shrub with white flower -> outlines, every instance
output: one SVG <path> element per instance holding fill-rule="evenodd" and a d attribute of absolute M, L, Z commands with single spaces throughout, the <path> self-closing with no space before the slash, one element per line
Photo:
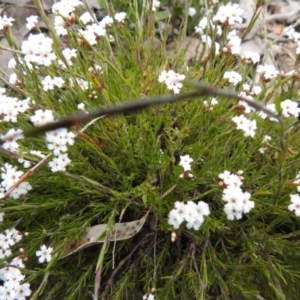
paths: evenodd
<path fill-rule="evenodd" d="M 265 20 L 258 18 L 261 26 L 254 25 L 262 4 L 259 0 L 252 19 L 242 4 L 216 4 L 218 0 L 208 0 L 205 6 L 168 1 L 132 1 L 131 5 L 113 0 L 99 10 L 85 7 L 87 1 L 58 0 L 47 10 L 38 9 L 42 21 L 36 16 L 28 17 L 26 27 L 32 31 L 20 42 L 15 38 L 14 15 L 0 17 L 0 28 L 3 34 L 3 46 L 13 58 L 0 78 L 6 88 L 0 88 L 0 227 L 0 299 L 19 300 L 29 299 L 34 285 L 34 299 L 78 299 L 91 294 L 94 299 L 123 299 L 133 294 L 148 300 L 158 298 L 172 299 L 180 294 L 190 298 L 235 298 L 294 299 L 298 293 L 299 270 L 297 232 L 297 219 L 300 215 L 300 175 L 298 165 L 300 144 L 299 131 L 299 71 L 295 59 L 287 67 L 278 55 L 272 55 L 277 43 L 262 38 L 263 53 L 255 53 L 246 43 L 251 39 L 250 28 L 258 30 L 255 38 L 264 36 Z M 299 52 L 300 35 L 296 26 L 286 31 L 290 52 Z M 234 173 L 225 170 L 247 169 L 247 186 L 242 171 Z M 140 278 L 140 285 L 131 285 L 135 278 Z M 26 271 L 24 263 L 27 259 L 31 269 Z M 62 256 L 51 259 L 56 252 Z M 113 251 L 106 251 L 108 243 Z"/>

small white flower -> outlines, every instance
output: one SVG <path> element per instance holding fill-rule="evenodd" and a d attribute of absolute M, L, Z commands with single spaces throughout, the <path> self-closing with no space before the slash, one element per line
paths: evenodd
<path fill-rule="evenodd" d="M 77 105 L 77 108 L 84 111 L 85 109 L 85 104 L 83 103 L 81 103 Z"/>
<path fill-rule="evenodd" d="M 269 140 L 270 142 L 271 138 L 269 135 L 265 135 L 263 138 L 262 142 L 263 144 L 267 144 L 268 142 Z"/>
<path fill-rule="evenodd" d="M 112 17 L 108 16 L 107 16 L 103 18 L 100 23 L 100 26 L 104 29 L 108 27 L 112 27 L 110 26 L 112 25 L 114 21 Z"/>
<path fill-rule="evenodd" d="M 52 257 L 52 254 L 53 248 L 51 247 L 46 248 L 48 247 L 46 245 L 42 245 L 40 248 L 40 250 L 36 251 L 36 256 L 40 258 L 38 258 L 39 263 L 47 262 L 51 262 L 50 261 Z"/>
<path fill-rule="evenodd" d="M 192 17 L 195 15 L 196 15 L 197 12 L 195 8 L 193 7 L 189 7 L 188 11 L 188 15 Z"/>
<path fill-rule="evenodd" d="M 184 171 L 190 171 L 191 169 L 191 165 L 190 165 L 193 160 L 189 155 L 182 155 L 184 156 L 180 156 L 180 160 L 179 165 L 183 167 Z"/>
<path fill-rule="evenodd" d="M 155 12 L 158 7 L 159 9 L 160 5 L 160 1 L 156 0 L 152 0 L 152 11 Z"/>
<path fill-rule="evenodd" d="M 10 17 L 7 17 L 5 14 L 4 16 L 0 16 L 0 31 L 3 30 L 7 29 L 7 28 L 12 26 L 12 22 L 16 20 Z"/>
<path fill-rule="evenodd" d="M 300 196 L 297 194 L 291 194 L 290 196 L 291 200 L 291 204 L 288 207 L 289 210 L 294 212 L 296 216 L 300 217 Z"/>
<path fill-rule="evenodd" d="M 27 29 L 32 30 L 30 29 L 34 29 L 37 26 L 38 22 L 38 16 L 36 15 L 32 15 L 26 18 L 27 23 L 26 24 Z"/>
<path fill-rule="evenodd" d="M 96 18 L 95 15 L 92 15 L 88 12 L 83 13 L 80 17 L 80 19 L 83 23 L 84 24 L 92 23 L 94 22 Z"/>
<path fill-rule="evenodd" d="M 128 15 L 124 12 L 118 12 L 120 13 L 116 13 L 114 17 L 115 20 L 120 23 L 125 21 L 126 15 Z"/>
<path fill-rule="evenodd" d="M 223 52 L 229 53 L 234 55 L 235 54 L 239 54 L 240 52 L 241 46 L 240 48 L 241 42 L 241 38 L 237 36 L 235 36 L 231 38 L 226 45 L 226 46 L 223 50 Z"/>
<path fill-rule="evenodd" d="M 289 100 L 291 99 L 287 99 L 283 101 L 280 104 L 282 111 L 282 115 L 287 118 L 288 117 L 292 116 L 297 117 L 300 113 L 300 108 L 298 107 L 298 103 L 294 101 Z"/>
<path fill-rule="evenodd" d="M 40 110 L 36 110 L 34 115 L 30 118 L 31 122 L 35 125 L 33 126 L 41 126 L 47 123 L 53 122 L 54 120 L 53 112 L 50 110 L 46 110 L 38 109 Z"/>
<path fill-rule="evenodd" d="M 258 53 L 251 51 L 244 51 L 242 55 L 241 54 L 241 59 L 247 63 L 248 64 L 255 64 L 259 62 L 260 60 L 260 55 Z"/>

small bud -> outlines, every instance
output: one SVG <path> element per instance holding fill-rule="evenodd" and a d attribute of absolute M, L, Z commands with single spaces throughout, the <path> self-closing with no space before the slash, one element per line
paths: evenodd
<path fill-rule="evenodd" d="M 176 232 L 174 231 L 172 231 L 171 236 L 171 241 L 174 242 L 175 242 L 176 238 Z"/>

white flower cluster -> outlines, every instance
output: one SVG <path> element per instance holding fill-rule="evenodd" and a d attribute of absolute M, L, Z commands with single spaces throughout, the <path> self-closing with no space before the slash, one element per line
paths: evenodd
<path fill-rule="evenodd" d="M 52 253 L 53 249 L 52 247 L 47 247 L 46 245 L 42 245 L 40 248 L 40 250 L 36 251 L 36 256 L 40 258 L 38 258 L 39 263 L 47 262 L 51 262 L 50 261 L 52 257 Z"/>
<path fill-rule="evenodd" d="M 222 181 L 218 184 L 224 188 L 222 198 L 226 203 L 224 207 L 224 211 L 226 214 L 228 220 L 241 219 L 243 213 L 249 213 L 255 205 L 254 201 L 250 201 L 251 194 L 247 192 L 243 192 L 241 188 L 243 178 L 241 175 L 243 171 L 239 171 L 238 174 L 232 174 L 228 171 L 224 171 L 223 173 L 219 174 L 219 177 Z"/>
<path fill-rule="evenodd" d="M 233 85 L 234 86 L 235 86 L 242 81 L 242 77 L 238 72 L 234 71 L 226 71 L 224 74 L 223 78 L 227 80 L 228 82 L 229 83 Z"/>
<path fill-rule="evenodd" d="M 0 122 L 17 122 L 17 116 L 21 113 L 23 113 L 30 108 L 30 104 L 31 104 L 30 98 L 27 98 L 23 100 L 19 100 L 19 99 L 14 97 L 10 97 L 4 94 L 3 90 L 0 94 Z"/>
<path fill-rule="evenodd" d="M 9 263 L 6 264 L 10 265 L 0 269 L 0 279 L 2 283 L 0 287 L 0 299 L 7 300 L 5 299 L 13 300 L 17 299 L 20 300 L 24 300 L 31 295 L 30 284 L 21 282 L 25 279 L 25 276 L 21 273 L 20 268 L 25 268 L 23 260 L 23 255 L 21 254 L 20 256 L 16 257 Z M 12 254 L 11 247 L 22 239 L 22 235 L 14 228 L 9 229 L 5 229 L 4 233 L 0 233 L 0 259 L 4 259 Z"/>
<path fill-rule="evenodd" d="M 90 45 L 94 45 L 97 44 L 100 38 L 106 35 L 106 31 L 105 26 L 102 25 L 101 22 L 98 24 L 94 23 L 90 25 L 87 25 L 85 30 L 81 29 L 80 28 L 79 32 L 83 37 Z"/>
<path fill-rule="evenodd" d="M 244 132 L 244 136 L 247 137 L 249 136 L 253 138 L 255 135 L 257 127 L 257 123 L 256 120 L 251 120 L 247 119 L 242 113 L 242 115 L 233 117 L 232 120 L 237 126 L 238 131 L 239 130 L 241 130 Z"/>
<path fill-rule="evenodd" d="M 77 49 L 65 48 L 66 49 L 62 50 L 62 55 L 63 55 L 65 59 L 67 64 L 70 66 L 74 65 L 73 64 L 72 60 L 74 59 L 72 58 L 76 58 L 77 54 Z M 66 67 L 65 62 L 64 62 L 60 60 L 58 60 L 58 62 L 61 66 Z"/>
<path fill-rule="evenodd" d="M 173 226 L 174 229 L 178 229 L 183 222 L 186 221 L 186 227 L 189 229 L 193 228 L 193 229 L 198 231 L 204 221 L 204 216 L 209 216 L 210 212 L 208 204 L 200 200 L 197 204 L 192 201 L 188 201 L 187 203 L 176 201 L 174 206 L 176 207 L 170 211 L 168 219 L 168 223 Z"/>
<path fill-rule="evenodd" d="M 158 80 L 160 83 L 164 83 L 166 84 L 168 89 L 171 90 L 173 90 L 175 94 L 176 94 L 180 93 L 180 89 L 181 89 L 183 85 L 181 81 L 182 81 L 185 79 L 185 75 L 183 75 L 176 73 L 172 70 L 167 71 L 163 70 L 159 76 Z"/>
<path fill-rule="evenodd" d="M 244 12 L 244 10 L 237 4 L 229 2 L 228 4 L 220 6 L 217 12 L 213 18 L 213 21 L 217 23 L 217 22 L 222 23 L 222 24 L 231 26 L 235 24 L 240 24 L 243 22 L 243 18 L 241 17 Z"/>
<path fill-rule="evenodd" d="M 48 75 L 42 80 L 44 81 L 41 82 L 43 86 L 43 90 L 45 91 L 52 90 L 56 88 L 61 88 L 65 82 L 61 77 L 52 77 Z"/>
<path fill-rule="evenodd" d="M 14 228 L 10 228 L 12 229 L 7 229 L 3 232 L 5 233 L 0 233 L 0 259 L 3 259 L 11 255 L 12 253 L 10 248 L 22 239 L 22 234 Z M 1 219 L 3 219 L 3 214 L 2 217 Z"/>
<path fill-rule="evenodd" d="M 57 59 L 56 58 L 55 54 L 53 53 L 52 44 L 53 42 L 51 38 L 45 36 L 45 35 L 41 33 L 39 34 L 30 34 L 27 41 L 23 41 L 21 47 L 21 49 L 24 55 L 24 59 L 26 63 L 34 63 L 38 65 L 50 66 L 53 60 Z"/>
<path fill-rule="evenodd" d="M 68 132 L 66 128 L 61 128 L 54 131 L 50 131 L 46 133 L 46 140 L 48 149 L 53 151 L 53 153 L 56 157 L 51 161 L 49 163 L 52 172 L 63 171 L 65 171 L 67 166 L 71 163 L 71 161 L 68 156 L 66 152 L 68 151 L 67 145 L 73 145 L 74 143 L 75 134 L 72 132 Z"/>
<path fill-rule="evenodd" d="M 97 19 L 92 15 L 88 13 L 84 13 L 80 18 L 83 23 L 87 25 L 85 29 L 80 29 L 79 32 L 86 41 L 91 45 L 97 44 L 101 37 L 106 36 L 106 28 L 111 26 L 115 20 L 109 16 L 104 17 L 98 24 L 93 20 Z M 56 22 L 55 29 L 58 35 L 66 35 L 67 33 L 65 27 L 66 25 L 63 20 L 58 19 L 61 17 L 56 17 Z M 124 22 L 126 15 L 127 14 L 123 12 L 119 12 L 121 13 L 116 13 L 114 17 L 117 22 Z"/>
<path fill-rule="evenodd" d="M 280 103 L 281 111 L 282 116 L 286 118 L 291 117 L 295 117 L 297 118 L 300 113 L 300 107 L 298 107 L 298 103 L 289 99 L 286 99 Z M 270 103 L 266 105 L 266 107 L 267 109 L 272 112 L 277 113 L 276 107 L 275 103 Z M 265 119 L 269 116 L 265 113 L 266 112 L 260 111 L 258 115 L 264 119 Z M 279 121 L 274 118 L 268 118 L 272 121 Z"/>
<path fill-rule="evenodd" d="M 279 71 L 272 65 L 259 65 L 257 68 L 256 72 L 258 73 L 265 82 L 269 82 L 270 81 L 279 75 Z"/>
<path fill-rule="evenodd" d="M 1 169 L 2 173 L 1 174 L 2 181 L 0 185 L 0 199 L 3 198 L 4 194 L 15 184 L 19 181 L 22 176 L 23 176 L 24 172 L 17 169 L 18 168 L 7 163 L 5 163 Z M 10 192 L 9 196 L 14 199 L 18 199 L 21 195 L 25 195 L 28 191 L 32 189 L 32 186 L 27 182 L 22 181 L 16 188 L 15 188 Z"/>
<path fill-rule="evenodd" d="M 23 132 L 21 129 L 17 129 L 11 128 L 6 134 L 2 135 L 0 135 L 1 139 L 5 140 L 5 141 L 2 146 L 3 148 L 16 153 L 19 149 L 19 145 L 17 142 L 18 139 L 22 139 L 24 136 L 23 137 Z"/>
<path fill-rule="evenodd" d="M 83 5 L 83 3 L 79 0 L 61 0 L 61 1 L 54 4 L 53 4 L 52 8 L 52 12 L 55 14 L 61 15 L 61 16 L 66 18 L 70 16 L 69 15 L 75 11 L 77 6 Z"/>
<path fill-rule="evenodd" d="M 67 145 L 74 145 L 75 134 L 72 132 L 68 132 L 66 128 L 61 128 L 56 130 L 47 132 L 45 139 L 47 143 L 47 148 L 52 151 L 56 157 L 51 161 L 49 163 L 52 172 L 65 171 L 67 166 L 71 163 L 71 161 L 68 156 L 65 152 L 68 150 Z M 51 110 L 37 110 L 31 118 L 31 120 L 35 126 L 40 126 L 50 122 L 54 122 L 54 118 L 53 114 Z"/>

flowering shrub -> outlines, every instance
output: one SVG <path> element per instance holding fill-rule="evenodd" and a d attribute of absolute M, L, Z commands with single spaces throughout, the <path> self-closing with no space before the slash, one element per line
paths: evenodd
<path fill-rule="evenodd" d="M 207 9 L 199 9 L 199 3 L 193 7 L 179 6 L 187 24 L 180 31 L 184 37 L 186 28 L 191 28 L 201 43 L 192 63 L 186 60 L 179 43 L 177 57 L 163 45 L 156 47 L 154 42 L 159 36 L 163 44 L 169 37 L 167 25 L 170 10 L 165 1 L 134 1 L 129 5 L 121 1 L 109 1 L 100 18 L 79 1 L 61 0 L 52 6 L 50 19 L 45 14 L 29 16 L 24 26 L 33 31 L 17 46 L 10 30 L 16 20 L 8 15 L 0 18 L 0 29 L 10 45 L 14 58 L 7 63 L 12 73 L 4 79 L 0 92 L 1 139 L 0 226 L 0 299 L 92 299 L 125 299 L 133 295 L 142 299 L 233 299 L 298 299 L 299 262 L 298 255 L 298 219 L 300 215 L 299 130 L 298 121 L 299 75 L 296 68 L 288 72 L 280 69 L 280 64 L 272 65 L 259 53 L 242 50 L 243 35 L 248 30 L 239 30 L 245 11 L 237 4 L 220 4 L 216 1 L 209 1 Z M 285 31 L 299 53 L 299 36 L 292 27 Z M 40 17 L 48 24 L 48 34 L 37 31 Z M 116 224 L 129 234 L 130 238 L 121 238 Z M 106 229 L 97 235 L 96 226 Z M 145 225 L 136 224 L 144 217 Z M 202 78 L 209 86 L 198 82 Z M 137 98 L 136 102 L 125 102 Z"/>

